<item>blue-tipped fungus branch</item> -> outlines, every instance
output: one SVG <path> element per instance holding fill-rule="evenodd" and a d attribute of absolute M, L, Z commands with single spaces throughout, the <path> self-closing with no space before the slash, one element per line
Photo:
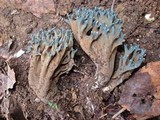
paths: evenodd
<path fill-rule="evenodd" d="M 121 56 L 119 62 L 119 66 L 116 72 L 114 74 L 115 61 L 115 57 L 117 52 L 117 48 L 118 46 L 123 44 L 124 40 L 124 35 L 122 31 L 122 22 L 112 10 L 103 10 L 99 8 L 90 9 L 84 8 L 78 8 L 80 9 L 75 9 L 71 15 L 68 15 L 68 19 L 66 21 L 71 27 L 72 30 L 77 41 L 86 54 L 90 57 L 95 64 L 97 68 L 95 78 L 96 76 L 96 80 L 95 85 L 92 86 L 93 89 L 99 88 L 105 85 L 103 84 L 108 82 L 108 86 L 103 89 L 103 91 L 109 90 L 113 90 L 116 86 L 123 82 L 123 80 L 129 77 L 132 71 L 140 66 L 144 59 L 145 50 L 144 50 L 140 48 L 136 45 L 131 45 L 128 49 L 127 45 L 124 45 L 125 52 L 123 56 Z M 113 84 L 111 79 L 120 79 L 118 80 L 114 80 Z"/>
<path fill-rule="evenodd" d="M 124 45 L 124 55 L 121 55 L 120 57 L 118 69 L 117 69 L 112 78 L 112 79 L 104 89 L 103 87 L 103 92 L 109 92 L 113 90 L 113 89 L 119 85 L 126 79 L 131 75 L 132 71 L 140 66 L 144 60 L 145 52 L 147 52 L 143 49 L 139 48 L 139 46 L 135 44 L 133 45 L 131 44 L 128 48 L 128 45 Z"/>
<path fill-rule="evenodd" d="M 66 20 L 69 25 L 70 25 L 76 40 L 84 51 L 92 60 L 95 64 L 97 68 L 95 78 L 96 76 L 97 80 L 92 88 L 98 88 L 109 81 L 112 75 L 114 69 L 114 65 L 115 57 L 117 51 L 117 47 L 123 43 L 124 41 L 124 35 L 122 32 L 122 22 L 113 11 L 109 10 L 103 10 L 99 8 L 89 9 L 85 8 L 81 8 L 79 9 L 75 9 L 71 15 L 68 15 L 68 20 Z"/>
<path fill-rule="evenodd" d="M 75 52 L 73 48 L 73 38 L 71 30 L 59 29 L 53 28 L 47 31 L 42 30 L 37 33 L 38 34 L 33 35 L 31 40 L 29 50 L 33 51 L 32 52 L 30 64 L 29 74 L 28 78 L 30 87 L 34 90 L 37 95 L 42 101 L 47 103 L 47 101 L 50 97 L 56 93 L 56 85 L 57 81 L 59 78 L 59 76 L 71 70 L 73 65 L 74 65 L 74 60 L 73 60 Z"/>

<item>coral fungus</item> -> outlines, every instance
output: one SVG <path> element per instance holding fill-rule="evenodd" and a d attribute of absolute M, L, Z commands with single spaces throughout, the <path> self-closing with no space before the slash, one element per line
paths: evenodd
<path fill-rule="evenodd" d="M 130 46 L 126 45 L 124 45 L 124 54 L 120 56 L 119 64 L 118 68 L 114 74 L 111 81 L 109 82 L 107 87 L 103 88 L 103 92 L 107 91 L 108 92 L 112 91 L 112 90 L 120 84 L 131 75 L 132 71 L 140 66 L 144 60 L 145 52 L 145 50 L 140 48 L 139 47 L 138 45 L 134 44 L 133 45 L 131 44 Z"/>
<path fill-rule="evenodd" d="M 37 33 L 38 34 L 32 35 L 32 38 L 30 42 L 30 49 L 32 52 L 30 64 L 29 74 L 28 78 L 30 87 L 34 90 L 37 95 L 43 102 L 48 102 L 45 100 L 47 100 L 53 95 L 55 95 L 57 89 L 56 84 L 60 76 L 61 75 L 71 70 L 73 65 L 74 65 L 74 60 L 73 60 L 75 52 L 73 48 L 73 38 L 72 33 L 70 30 L 51 28 L 53 29 L 51 29 L 47 31 L 42 30 Z"/>
<path fill-rule="evenodd" d="M 144 60 L 145 50 L 142 49 L 137 45 L 124 45 L 124 54 L 120 56 L 119 63 L 117 70 L 115 70 L 115 62 L 117 50 L 118 46 L 123 45 L 124 40 L 124 36 L 125 36 L 122 31 L 122 21 L 117 17 L 116 13 L 111 10 L 103 10 L 99 8 L 96 7 L 92 9 L 89 9 L 84 7 L 82 8 L 75 9 L 74 8 L 73 13 L 69 14 L 66 20 L 65 20 L 70 26 L 73 32 L 75 38 L 83 50 L 91 59 L 95 64 L 96 66 L 96 73 L 94 77 L 95 78 L 89 78 L 92 80 L 88 80 L 81 86 L 85 86 L 82 88 L 86 88 L 86 92 L 89 88 L 90 92 L 89 90 L 84 97 L 89 96 L 88 100 L 90 101 L 88 102 L 86 98 L 86 104 L 86 105 L 92 113 L 95 113 L 95 111 L 100 111 L 99 105 L 101 104 L 98 102 L 102 100 L 100 94 L 99 95 L 99 90 L 109 94 L 114 88 L 120 84 L 131 75 L 131 74 L 134 69 L 139 67 L 143 61 Z M 92 97 L 93 92 L 96 97 Z M 93 81 L 89 84 L 88 81 Z M 106 98 L 108 97 L 107 95 Z"/>
<path fill-rule="evenodd" d="M 99 8 L 88 9 L 83 7 L 78 9 L 73 10 L 73 13 L 69 14 L 67 19 L 65 21 L 71 26 L 72 32 L 69 30 L 59 29 L 54 28 L 47 31 L 41 30 L 39 33 L 32 36 L 31 45 L 29 50 L 32 50 L 32 54 L 31 58 L 29 74 L 29 84 L 34 91 L 41 100 L 45 102 L 56 93 L 56 84 L 60 76 L 61 75 L 68 72 L 74 64 L 74 60 L 73 60 L 75 52 L 73 48 L 73 40 L 72 31 L 75 38 L 77 42 L 83 50 L 91 59 L 95 63 L 96 67 L 96 72 L 95 76 L 84 76 L 83 82 L 81 82 L 79 90 L 80 97 L 83 101 L 80 102 L 91 115 L 96 114 L 95 119 L 98 119 L 101 110 L 100 106 L 102 99 L 102 90 L 104 93 L 108 92 L 110 93 L 114 88 L 120 84 L 131 75 L 132 71 L 140 66 L 144 59 L 145 51 L 135 44 L 131 45 L 124 45 L 124 53 L 120 57 L 119 61 L 119 65 L 117 69 L 115 69 L 115 62 L 117 50 L 118 46 L 123 45 L 124 39 L 124 35 L 122 31 L 122 21 L 117 17 L 116 13 L 111 10 L 103 10 Z"/>
<path fill-rule="evenodd" d="M 129 77 L 132 71 L 140 66 L 144 59 L 145 51 L 137 46 L 138 45 L 131 45 L 130 48 L 127 48 L 127 45 L 124 45 L 125 52 L 123 57 L 121 56 L 120 58 L 119 67 L 116 72 L 117 73 L 114 73 L 115 61 L 115 57 L 117 52 L 117 48 L 118 46 L 123 44 L 124 40 L 124 35 L 122 31 L 122 22 L 112 10 L 103 10 L 99 8 L 89 9 L 82 7 L 84 8 L 75 9 L 72 14 L 68 15 L 68 19 L 66 21 L 71 27 L 72 30 L 77 41 L 86 54 L 90 57 L 95 64 L 97 68 L 95 77 L 96 77 L 95 85 L 92 86 L 92 89 L 100 88 L 100 87 L 104 86 L 104 84 L 109 82 L 112 78 L 116 79 L 115 78 L 119 79 L 117 82 L 115 81 L 109 85 L 112 90 L 118 85 L 125 79 Z M 103 92 L 104 91 L 108 91 L 106 90 L 110 88 L 104 88 Z"/>
<path fill-rule="evenodd" d="M 66 21 L 71 27 L 72 30 L 74 34 L 75 38 L 82 48 L 86 53 L 92 60 L 96 65 L 97 68 L 96 73 L 97 80 L 95 86 L 93 86 L 93 88 L 97 88 L 103 85 L 104 83 L 109 81 L 112 75 L 114 68 L 115 56 L 117 51 L 117 47 L 123 43 L 124 41 L 124 35 L 122 32 L 122 22 L 113 11 L 109 10 L 103 10 L 99 8 L 89 9 L 85 8 L 81 8 L 79 9 L 75 9 L 71 15 L 68 15 L 68 19 Z"/>

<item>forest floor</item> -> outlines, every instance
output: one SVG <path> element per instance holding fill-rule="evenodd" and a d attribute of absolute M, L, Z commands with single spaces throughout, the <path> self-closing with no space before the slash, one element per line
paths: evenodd
<path fill-rule="evenodd" d="M 62 16 L 64 18 L 66 14 L 70 12 L 75 8 L 84 6 L 90 8 L 96 7 L 107 8 L 111 8 L 112 4 L 112 0 L 54 0 L 49 3 L 45 0 L 44 5 L 40 5 L 42 0 L 38 4 L 30 2 L 33 0 L 0 0 L 0 56 L 6 59 L 10 56 L 16 53 L 21 49 L 25 51 L 31 34 L 35 33 L 41 29 L 46 29 L 54 27 L 68 26 L 63 22 Z M 86 54 L 77 46 L 74 47 L 80 49 L 76 54 L 75 62 L 78 67 L 73 68 L 73 70 L 68 74 L 61 77 L 57 84 L 59 92 L 57 96 L 56 95 L 54 100 L 60 111 L 56 111 L 55 109 L 48 105 L 44 105 L 42 102 L 38 101 L 36 96 L 32 89 L 29 86 L 28 81 L 29 59 L 29 54 L 24 54 L 17 58 L 11 58 L 8 63 L 9 63 L 10 67 L 14 69 L 16 77 L 16 83 L 11 91 L 10 100 L 10 111 L 11 117 L 15 120 L 51 120 L 55 118 L 57 112 L 60 112 L 65 120 L 83 120 L 87 115 L 81 113 L 77 108 L 78 92 L 77 88 L 74 86 L 77 86 L 79 81 L 83 78 L 82 74 L 76 71 L 86 72 L 89 75 L 93 74 L 95 70 L 95 66 Z M 146 49 L 147 53 L 145 63 L 156 61 L 160 61 L 160 0 L 115 0 L 114 9 L 120 18 L 123 22 L 123 32 L 126 34 L 125 39 L 127 43 L 136 43 L 142 48 Z M 106 106 L 109 106 L 103 111 L 108 113 L 106 117 L 102 118 L 101 120 L 111 119 L 112 116 L 118 112 L 122 108 L 116 104 L 119 95 L 118 91 L 112 95 L 109 101 L 103 101 Z M 134 119 L 132 115 L 128 112 L 124 112 L 121 118 L 128 120 Z M 151 19 L 153 16 L 154 20 L 149 22 L 145 17 L 146 14 L 151 14 Z M 11 43 L 8 49 L 7 47 L 9 42 Z"/>

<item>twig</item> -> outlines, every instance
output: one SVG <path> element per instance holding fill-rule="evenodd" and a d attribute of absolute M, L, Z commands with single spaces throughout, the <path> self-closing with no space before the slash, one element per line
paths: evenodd
<path fill-rule="evenodd" d="M 127 109 L 125 108 L 123 108 L 115 114 L 112 118 L 113 119 L 114 119 L 119 115 Z"/>
<path fill-rule="evenodd" d="M 112 3 L 111 10 L 113 11 L 115 3 L 115 0 L 113 0 Z"/>
<path fill-rule="evenodd" d="M 100 119 L 106 116 L 108 113 L 105 113 L 105 114 L 99 117 L 99 119 Z"/>

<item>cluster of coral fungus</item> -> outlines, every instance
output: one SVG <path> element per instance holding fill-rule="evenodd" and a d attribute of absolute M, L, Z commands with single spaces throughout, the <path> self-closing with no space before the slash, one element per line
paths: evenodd
<path fill-rule="evenodd" d="M 103 10 L 99 8 L 87 9 L 89 8 L 80 8 L 78 9 L 74 9 L 72 13 L 68 15 L 67 19 L 65 20 L 70 26 L 72 30 L 60 29 L 54 28 L 47 31 L 42 30 L 38 33 L 32 36 L 32 40 L 30 42 L 30 49 L 32 52 L 30 64 L 29 77 L 29 85 L 35 92 L 40 99 L 45 102 L 53 95 L 56 93 L 56 84 L 60 76 L 65 73 L 69 72 L 74 64 L 74 57 L 75 51 L 73 48 L 73 37 L 81 47 L 84 52 L 88 55 L 95 64 L 97 69 L 96 70 L 94 85 L 90 86 L 90 90 L 94 90 L 98 88 L 104 92 L 108 91 L 112 91 L 116 86 L 122 83 L 124 79 L 128 78 L 133 70 L 139 67 L 144 60 L 145 50 L 141 49 L 138 45 L 132 44 L 134 45 L 123 45 L 124 40 L 124 35 L 122 31 L 122 22 L 112 10 Z M 120 44 L 124 46 L 124 53 L 120 56 L 118 68 L 115 71 L 115 61 L 116 57 L 117 49 Z"/>

